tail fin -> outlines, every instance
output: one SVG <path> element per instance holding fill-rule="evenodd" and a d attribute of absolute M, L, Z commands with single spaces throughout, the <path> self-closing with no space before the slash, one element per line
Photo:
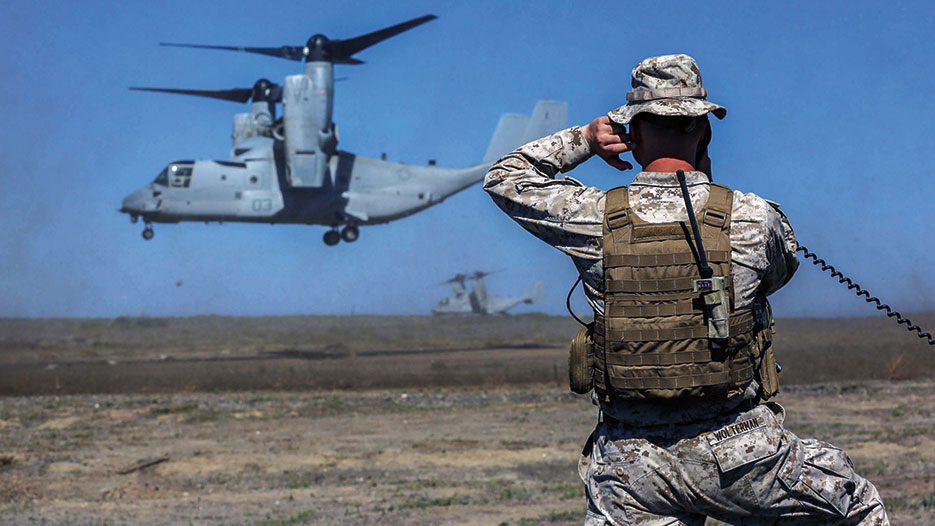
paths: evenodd
<path fill-rule="evenodd" d="M 521 143 L 518 146 L 546 136 L 550 135 L 567 127 L 567 103 L 554 101 L 543 100 L 538 102 L 535 108 L 531 119 L 528 125 Z"/>
<path fill-rule="evenodd" d="M 526 303 L 539 304 L 544 303 L 544 284 L 540 281 L 528 283 L 524 294 Z"/>
<path fill-rule="evenodd" d="M 486 162 L 491 163 L 518 147 L 539 138 L 549 135 L 567 127 L 567 103 L 554 101 L 542 100 L 537 103 L 532 115 L 504 114 L 501 118 L 483 160 Z"/>

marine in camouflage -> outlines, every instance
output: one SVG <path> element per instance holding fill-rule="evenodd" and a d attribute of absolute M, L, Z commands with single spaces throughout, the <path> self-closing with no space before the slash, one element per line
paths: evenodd
<path fill-rule="evenodd" d="M 846 452 L 815 439 L 801 439 L 783 428 L 784 410 L 776 403 L 759 403 L 756 379 L 740 391 L 723 400 L 692 404 L 604 399 L 595 394 L 592 399 L 601 406 L 601 419 L 587 442 L 578 467 L 589 500 L 585 525 L 703 525 L 707 516 L 740 525 L 889 525 L 882 501 L 873 485 L 855 473 Z M 604 279 L 602 244 L 605 192 L 568 177 L 558 178 L 593 156 L 580 127 L 573 127 L 521 147 L 496 162 L 485 177 L 484 188 L 500 208 L 532 234 L 571 257 L 582 278 L 587 300 L 596 313 L 604 314 Z M 785 285 L 798 267 L 796 235 L 778 205 L 753 194 L 734 191 L 731 213 L 730 236 L 734 301 L 736 310 L 751 306 L 758 295 L 767 296 Z M 640 111 L 663 115 L 702 115 L 710 112 L 723 119 L 726 109 L 707 101 L 696 64 L 684 54 L 643 60 L 634 70 L 630 103 L 607 114 L 612 121 L 625 125 Z M 688 220 L 677 177 L 673 173 L 639 172 L 628 187 L 629 204 L 638 217 L 652 224 Z M 697 170 L 685 173 L 693 209 L 701 209 L 710 196 L 709 176 Z"/>

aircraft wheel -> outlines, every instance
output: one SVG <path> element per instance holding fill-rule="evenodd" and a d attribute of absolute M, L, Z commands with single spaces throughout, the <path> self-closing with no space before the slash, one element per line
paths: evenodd
<path fill-rule="evenodd" d="M 139 218 L 135 215 L 131 215 L 130 218 L 131 223 L 135 224 L 136 223 L 137 223 Z"/>
<path fill-rule="evenodd" d="M 154 236 L 154 232 L 152 228 L 150 227 L 146 227 L 142 232 L 142 236 L 144 240 L 151 240 Z"/>
<path fill-rule="evenodd" d="M 324 234 L 323 239 L 324 243 L 329 246 L 333 246 L 338 244 L 341 239 L 341 235 L 338 230 L 329 230 Z"/>
<path fill-rule="evenodd" d="M 359 230 L 357 226 L 352 225 L 348 225 L 341 230 L 341 238 L 346 242 L 352 242 L 356 241 L 359 237 Z"/>

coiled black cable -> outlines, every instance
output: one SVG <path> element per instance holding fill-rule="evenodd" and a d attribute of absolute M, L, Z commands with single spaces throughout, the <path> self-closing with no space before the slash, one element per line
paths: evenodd
<path fill-rule="evenodd" d="M 821 271 L 830 271 L 831 277 L 838 277 L 839 283 L 846 284 L 849 290 L 856 290 L 856 295 L 864 297 L 866 302 L 875 304 L 876 309 L 886 311 L 886 316 L 896 318 L 897 323 L 907 325 L 907 330 L 911 332 L 915 331 L 919 338 L 926 339 L 929 345 L 935 345 L 935 340 L 930 333 L 924 331 L 919 327 L 913 324 L 909 319 L 902 316 L 900 312 L 894 310 L 888 305 L 882 302 L 878 298 L 871 296 L 869 292 L 849 278 L 845 276 L 834 267 L 808 250 L 805 246 L 799 245 L 796 251 L 802 251 L 805 258 L 811 258 L 813 264 L 821 267 Z"/>
<path fill-rule="evenodd" d="M 586 323 L 576 316 L 571 307 L 570 302 L 572 294 L 577 286 L 582 280 L 581 276 L 579 275 L 576 281 L 571 288 L 566 298 L 566 307 L 568 311 L 574 319 L 578 321 L 582 326 L 589 327 Z"/>

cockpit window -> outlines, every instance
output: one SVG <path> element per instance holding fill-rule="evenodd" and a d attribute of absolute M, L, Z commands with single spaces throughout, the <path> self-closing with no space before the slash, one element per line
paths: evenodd
<path fill-rule="evenodd" d="M 176 161 L 169 164 L 157 177 L 154 181 L 154 184 L 176 188 L 188 188 L 191 183 L 191 179 L 193 175 L 194 161 Z"/>
<path fill-rule="evenodd" d="M 155 184 L 164 186 L 168 186 L 168 178 L 167 174 L 168 168 L 164 168 L 160 173 L 154 181 Z"/>
<path fill-rule="evenodd" d="M 190 185 L 193 172 L 193 165 L 189 164 L 173 163 L 168 166 L 167 173 L 171 188 L 188 188 Z"/>

